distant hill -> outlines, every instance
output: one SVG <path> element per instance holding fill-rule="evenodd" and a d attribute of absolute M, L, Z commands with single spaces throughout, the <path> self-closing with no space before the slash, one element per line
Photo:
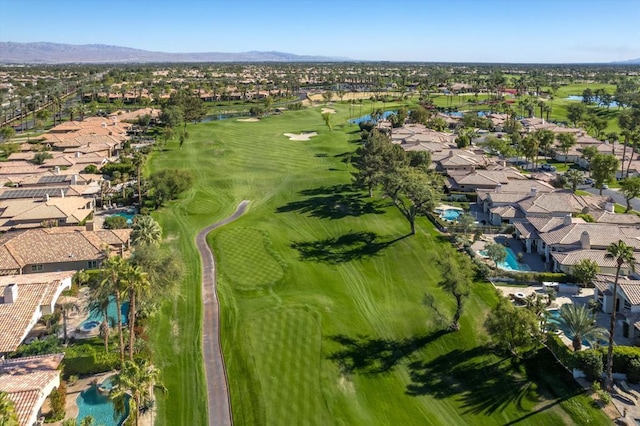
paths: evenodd
<path fill-rule="evenodd" d="M 618 64 L 623 65 L 621 64 L 629 65 L 640 64 L 640 58 L 635 58 L 637 59 L 632 59 L 624 61 L 619 61 L 611 62 L 614 64 Z"/>
<path fill-rule="evenodd" d="M 124 47 L 98 44 L 77 45 L 40 42 L 30 43 L 0 42 L 0 63 L 7 64 L 47 64 L 70 63 L 127 63 L 178 62 L 342 62 L 352 60 L 348 58 L 299 55 L 275 51 L 267 52 L 255 51 L 236 53 L 213 52 L 191 53 L 176 53 L 156 52 Z"/>

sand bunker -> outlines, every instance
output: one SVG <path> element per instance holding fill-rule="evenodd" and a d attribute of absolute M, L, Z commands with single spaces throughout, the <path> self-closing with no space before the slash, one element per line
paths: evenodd
<path fill-rule="evenodd" d="M 317 136 L 317 132 L 305 132 L 298 134 L 288 133 L 284 133 L 284 135 L 288 137 L 291 140 L 301 141 L 305 141 L 310 140 L 311 137 Z"/>
<path fill-rule="evenodd" d="M 260 120 L 259 118 L 251 117 L 252 118 L 237 119 L 238 122 L 259 122 Z"/>
<path fill-rule="evenodd" d="M 333 109 L 329 108 L 322 108 L 321 112 L 322 114 L 327 113 L 333 114 L 337 112 Z"/>

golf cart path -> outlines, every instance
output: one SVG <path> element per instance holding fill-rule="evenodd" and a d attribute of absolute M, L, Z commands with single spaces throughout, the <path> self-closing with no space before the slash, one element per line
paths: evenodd
<path fill-rule="evenodd" d="M 246 211 L 249 201 L 244 199 L 238 206 L 235 212 L 230 216 L 209 226 L 196 235 L 196 244 L 202 260 L 202 289 L 203 311 L 203 352 L 208 395 L 208 426 L 232 426 L 232 422 L 230 398 L 225 366 L 220 343 L 220 325 L 219 306 L 216 289 L 215 274 L 215 262 L 213 254 L 206 240 L 207 235 L 213 230 L 234 221 Z"/>

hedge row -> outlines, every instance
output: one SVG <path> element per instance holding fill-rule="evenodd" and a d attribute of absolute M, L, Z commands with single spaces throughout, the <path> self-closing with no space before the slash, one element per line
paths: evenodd
<path fill-rule="evenodd" d="M 119 365 L 119 355 L 114 352 L 107 353 L 102 351 L 96 351 L 94 347 L 88 344 L 82 344 L 71 346 L 64 349 L 65 354 L 63 371 L 66 378 L 72 375 L 88 375 L 110 371 L 116 369 Z"/>
<path fill-rule="evenodd" d="M 640 383 L 640 348 L 628 346 L 614 346 L 613 355 L 613 372 L 626 374 L 629 382 L 636 383 Z M 606 366 L 607 348 L 591 349 L 579 352 L 573 354 L 573 360 L 570 365 L 575 367 L 583 371 L 587 375 L 587 379 L 593 380 L 601 376 L 603 370 Z"/>

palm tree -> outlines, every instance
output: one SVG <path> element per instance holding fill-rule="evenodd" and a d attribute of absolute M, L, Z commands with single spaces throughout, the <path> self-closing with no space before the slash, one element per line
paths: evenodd
<path fill-rule="evenodd" d="M 102 265 L 101 274 L 102 275 L 101 286 L 108 286 L 115 297 L 117 314 L 117 327 L 119 339 L 119 347 L 121 364 L 124 363 L 124 342 L 122 329 L 121 308 L 121 297 L 123 290 L 123 286 L 122 279 L 127 269 L 127 265 L 123 258 L 117 255 L 107 259 Z"/>
<path fill-rule="evenodd" d="M 136 246 L 143 245 L 155 245 L 159 244 L 162 238 L 162 229 L 158 223 L 151 216 L 141 215 L 136 217 L 132 227 L 131 239 L 131 243 Z"/>
<path fill-rule="evenodd" d="M 613 243 L 608 246 L 606 256 L 615 259 L 616 263 L 616 272 L 613 290 L 613 303 L 610 323 L 608 348 L 607 357 L 607 373 L 605 383 L 605 389 L 609 390 L 612 388 L 613 378 L 612 380 L 613 349 L 616 320 L 617 302 L 618 282 L 620 273 L 622 266 L 626 264 L 633 270 L 635 270 L 635 261 L 633 249 L 621 240 L 617 243 Z"/>
<path fill-rule="evenodd" d="M 0 391 L 0 426 L 19 426 L 19 424 L 14 402 L 9 398 L 7 393 Z"/>
<path fill-rule="evenodd" d="M 583 305 L 569 304 L 565 304 L 560 309 L 560 313 L 559 322 L 566 327 L 568 336 L 572 338 L 572 344 L 575 352 L 582 350 L 582 340 L 586 339 L 590 341 L 604 338 L 608 334 L 605 329 L 596 325 L 596 319 L 592 311 Z"/>
<path fill-rule="evenodd" d="M 136 152 L 133 157 L 133 161 L 132 162 L 136 170 L 137 180 L 138 202 L 139 208 L 143 207 L 142 206 L 141 182 L 141 170 L 144 165 L 145 160 L 145 156 L 139 152 Z"/>
<path fill-rule="evenodd" d="M 65 298 L 59 301 L 58 305 L 61 310 L 63 318 L 63 330 L 64 342 L 65 346 L 68 343 L 67 328 L 68 315 L 70 311 L 78 311 L 79 307 L 78 303 L 75 299 L 65 297 Z"/>
<path fill-rule="evenodd" d="M 109 333 L 111 324 L 110 323 L 110 318 L 108 314 L 108 309 L 112 293 L 111 284 L 107 281 L 101 281 L 98 285 L 91 293 L 88 308 L 95 311 L 96 310 L 102 313 L 103 322 L 100 325 L 100 333 L 104 340 L 105 352 L 108 352 L 109 348 Z"/>
<path fill-rule="evenodd" d="M 126 360 L 119 374 L 115 376 L 113 383 L 114 387 L 110 394 L 110 399 L 114 402 L 115 415 L 123 415 L 127 410 L 127 401 L 128 403 L 129 415 L 133 418 L 136 426 L 139 424 L 139 413 L 141 408 L 150 404 L 153 399 L 152 387 L 153 388 L 166 392 L 166 388 L 158 383 L 159 371 L 145 360 L 142 360 L 137 362 Z"/>
<path fill-rule="evenodd" d="M 149 295 L 151 286 L 147 273 L 143 271 L 140 266 L 129 266 L 124 275 L 123 280 L 126 291 L 128 291 L 129 299 L 129 359 L 133 361 L 133 355 L 135 335 L 136 303 L 137 297 L 147 296 Z"/>

